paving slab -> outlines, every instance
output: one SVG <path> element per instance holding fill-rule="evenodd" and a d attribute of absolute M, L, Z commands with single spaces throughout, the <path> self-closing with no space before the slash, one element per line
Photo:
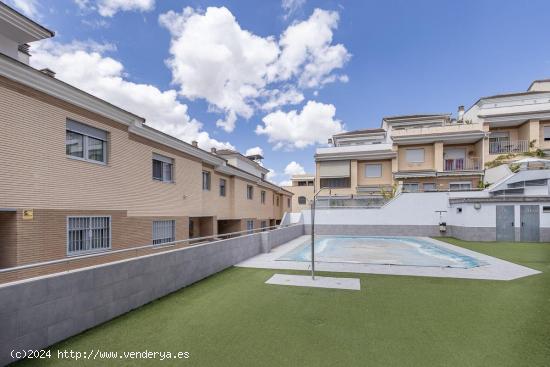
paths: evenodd
<path fill-rule="evenodd" d="M 315 276 L 315 279 L 312 279 L 311 275 L 306 275 L 276 274 L 266 281 L 266 284 L 282 285 L 306 287 L 326 288 L 352 290 L 360 290 L 360 280 L 357 278 L 345 278 L 329 277 Z"/>

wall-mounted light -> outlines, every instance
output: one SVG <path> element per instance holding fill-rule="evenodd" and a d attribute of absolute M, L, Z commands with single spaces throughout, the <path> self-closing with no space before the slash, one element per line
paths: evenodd
<path fill-rule="evenodd" d="M 481 204 L 479 203 L 474 203 L 474 209 L 478 210 L 481 209 Z"/>
<path fill-rule="evenodd" d="M 458 214 L 462 213 L 462 208 L 461 207 L 457 207 L 456 210 L 456 211 Z"/>

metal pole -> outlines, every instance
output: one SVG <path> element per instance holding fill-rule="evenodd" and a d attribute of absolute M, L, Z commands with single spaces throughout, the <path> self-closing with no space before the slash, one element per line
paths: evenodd
<path fill-rule="evenodd" d="M 312 280 L 315 280 L 315 262 L 314 258 L 315 254 L 314 247 L 315 234 L 314 236 L 315 224 L 315 198 L 314 196 L 311 206 L 311 218 L 312 222 L 311 231 L 311 272 Z"/>

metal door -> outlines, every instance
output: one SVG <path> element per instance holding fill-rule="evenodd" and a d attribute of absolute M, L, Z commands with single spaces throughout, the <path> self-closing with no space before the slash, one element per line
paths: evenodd
<path fill-rule="evenodd" d="M 538 242 L 540 239 L 540 224 L 539 205 L 520 205 L 520 214 L 521 226 L 520 237 L 521 241 L 526 242 Z"/>
<path fill-rule="evenodd" d="M 514 215 L 514 205 L 496 205 L 496 237 L 497 241 L 515 241 Z"/>

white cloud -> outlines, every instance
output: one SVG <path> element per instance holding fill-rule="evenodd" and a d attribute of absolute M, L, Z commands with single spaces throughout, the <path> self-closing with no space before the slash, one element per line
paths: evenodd
<path fill-rule="evenodd" d="M 274 179 L 277 175 L 276 171 L 272 169 L 269 169 L 269 171 L 266 175 L 266 180 L 273 182 Z"/>
<path fill-rule="evenodd" d="M 87 10 L 97 10 L 100 15 L 106 17 L 113 17 L 118 11 L 136 11 L 145 12 L 153 10 L 155 6 L 155 0 L 98 0 L 94 1 L 90 0 L 73 0 L 79 8 Z"/>
<path fill-rule="evenodd" d="M 269 110 L 286 105 L 301 103 L 304 98 L 301 89 L 319 87 L 326 83 L 340 80 L 340 76 L 332 74 L 334 70 L 342 67 L 350 56 L 343 45 L 332 45 L 332 33 L 338 22 L 338 13 L 316 9 L 309 19 L 290 25 L 278 40 L 272 36 L 262 37 L 241 28 L 232 13 L 225 7 L 210 7 L 203 11 L 187 7 L 180 13 L 169 11 L 159 16 L 159 23 L 167 28 L 171 35 L 170 58 L 166 61 L 172 72 L 173 82 L 179 86 L 179 93 L 190 99 L 205 99 L 210 105 L 210 110 L 222 113 L 226 116 L 218 120 L 217 125 L 228 132 L 233 131 L 238 117 L 249 119 L 258 108 Z"/>
<path fill-rule="evenodd" d="M 245 156 L 256 155 L 262 155 L 263 157 L 263 150 L 261 147 L 257 146 L 255 147 L 253 147 L 246 150 L 245 155 Z"/>
<path fill-rule="evenodd" d="M 285 19 L 286 19 L 293 14 L 305 4 L 306 0 L 282 0 L 281 5 L 281 6 L 285 12 L 285 16 L 284 14 Z"/>
<path fill-rule="evenodd" d="M 351 56 L 342 44 L 332 45 L 333 30 L 337 28 L 339 17 L 338 12 L 315 9 L 310 18 L 305 21 L 293 24 L 286 29 L 279 42 L 282 51 L 278 61 L 271 73 L 275 79 L 286 80 L 294 76 L 298 77 L 298 83 L 300 87 L 314 88 L 339 79 L 331 74 L 333 70 L 342 68 Z"/>
<path fill-rule="evenodd" d="M 286 186 L 290 186 L 292 185 L 292 181 L 290 180 L 282 180 L 284 181 L 280 181 L 278 185 L 282 187 Z"/>
<path fill-rule="evenodd" d="M 305 174 L 305 171 L 303 167 L 298 163 L 294 161 L 292 161 L 286 166 L 284 172 L 285 174 L 290 176 L 294 175 Z"/>
<path fill-rule="evenodd" d="M 256 134 L 261 135 L 267 135 L 269 142 L 275 144 L 276 149 L 284 147 L 291 149 L 296 148 L 301 149 L 317 143 L 322 144 L 326 143 L 328 138 L 335 134 L 343 131 L 343 127 L 341 122 L 335 118 L 336 109 L 333 104 L 328 104 L 312 101 L 308 101 L 301 111 L 293 110 L 288 112 L 278 111 L 270 113 L 262 119 L 264 125 L 258 125 L 256 128 Z"/>
<path fill-rule="evenodd" d="M 132 82 L 126 79 L 123 64 L 112 58 L 104 55 L 105 52 L 113 50 L 113 46 L 100 44 L 93 42 L 74 42 L 70 44 L 62 44 L 52 41 L 44 41 L 33 48 L 32 65 L 37 68 L 43 68 L 47 67 L 57 72 L 56 77 L 126 110 L 146 118 L 148 125 L 188 142 L 192 140 L 197 140 L 202 148 L 207 149 L 211 147 L 224 148 L 234 148 L 230 143 L 223 143 L 211 138 L 208 133 L 202 130 L 202 124 L 188 115 L 188 107 L 177 100 L 177 92 L 173 90 L 162 91 L 153 85 Z"/>
<path fill-rule="evenodd" d="M 37 0 L 11 0 L 7 1 L 8 4 L 14 7 L 19 11 L 28 17 L 33 18 L 37 18 L 39 17 L 38 6 L 39 5 Z"/>

